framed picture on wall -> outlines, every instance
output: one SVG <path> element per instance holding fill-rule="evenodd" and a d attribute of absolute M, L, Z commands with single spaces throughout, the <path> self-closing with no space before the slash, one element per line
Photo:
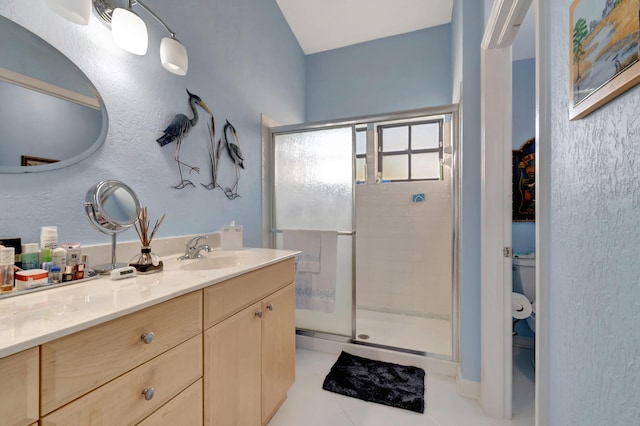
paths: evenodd
<path fill-rule="evenodd" d="M 516 222 L 531 222 L 535 221 L 535 173 L 536 169 L 535 162 L 535 138 L 527 140 L 518 150 L 513 151 L 513 159 L 512 163 L 513 167 L 512 214 L 512 220 Z"/>
<path fill-rule="evenodd" d="M 574 0 L 570 8 L 570 24 L 569 35 L 570 57 L 570 120 L 582 118 L 604 105 L 640 82 L 639 40 L 640 22 L 640 0 Z"/>
<path fill-rule="evenodd" d="M 29 156 L 25 155 L 21 155 L 21 166 L 34 166 L 55 163 L 59 161 L 59 160 L 40 157 Z"/>

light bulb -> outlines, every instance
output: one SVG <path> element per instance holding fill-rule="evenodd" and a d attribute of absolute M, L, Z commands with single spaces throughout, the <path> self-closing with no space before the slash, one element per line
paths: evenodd
<path fill-rule="evenodd" d="M 146 25 L 141 18 L 129 9 L 117 8 L 113 10 L 111 23 L 113 39 L 118 46 L 131 53 L 138 55 L 145 55 L 148 47 L 148 37 Z"/>
<path fill-rule="evenodd" d="M 183 76 L 186 75 L 188 68 L 188 56 L 185 48 L 177 39 L 166 37 L 162 39 L 160 47 L 160 55 L 162 66 L 167 70 L 177 75 Z"/>

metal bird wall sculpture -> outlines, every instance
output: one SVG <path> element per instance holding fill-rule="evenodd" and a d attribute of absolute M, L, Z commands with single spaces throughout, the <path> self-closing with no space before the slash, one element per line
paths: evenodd
<path fill-rule="evenodd" d="M 189 104 L 193 114 L 193 118 L 190 118 L 183 114 L 177 114 L 163 132 L 163 135 L 156 140 L 161 147 L 176 140 L 176 148 L 174 158 L 178 165 L 181 182 L 173 188 L 182 189 L 189 185 L 196 187 L 190 180 L 183 179 L 181 166 L 185 166 L 189 168 L 189 175 L 193 172 L 199 173 L 199 167 L 192 166 L 180 161 L 179 157 L 181 144 L 183 139 L 197 123 L 199 118 L 196 105 L 200 106 L 213 117 L 212 113 L 208 107 L 199 96 L 193 94 L 187 90 L 189 97 Z"/>
<path fill-rule="evenodd" d="M 231 187 L 227 187 L 223 189 L 226 196 L 231 200 L 241 196 L 237 193 L 237 189 L 239 181 L 239 168 L 244 168 L 242 152 L 240 148 L 236 129 L 227 119 L 223 129 L 223 135 L 228 152 L 234 163 L 236 178 L 234 185 Z M 231 131 L 233 139 L 228 138 L 228 131 Z"/>

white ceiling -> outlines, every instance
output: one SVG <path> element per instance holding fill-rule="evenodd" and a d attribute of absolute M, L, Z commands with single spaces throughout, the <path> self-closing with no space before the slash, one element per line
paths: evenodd
<path fill-rule="evenodd" d="M 450 23 L 452 16 L 453 0 L 276 0 L 283 14 L 305 54 L 311 54 L 372 40 L 405 33 L 443 24 Z"/>
<path fill-rule="evenodd" d="M 451 22 L 452 16 L 453 0 L 276 0 L 283 14 L 305 54 L 311 54 L 359 43 L 418 30 Z M 514 41 L 513 48 L 513 59 L 517 60 L 535 57 L 534 26 L 534 9 L 532 5 Z M 485 0 L 485 23 L 490 11 L 493 0 Z"/>

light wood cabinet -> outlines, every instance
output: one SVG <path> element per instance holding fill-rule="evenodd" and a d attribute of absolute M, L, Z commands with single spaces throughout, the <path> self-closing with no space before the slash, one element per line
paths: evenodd
<path fill-rule="evenodd" d="M 84 396 L 68 404 L 43 418 L 42 426 L 122 425 L 137 423 L 160 407 L 200 378 L 202 374 L 202 337 L 199 335 L 185 342 Z"/>
<path fill-rule="evenodd" d="M 197 291 L 174 299 L 42 345 L 42 370 L 41 374 L 42 400 L 41 414 L 45 415 L 65 404 L 90 391 L 188 339 L 201 333 L 202 329 L 202 291 Z"/>
<path fill-rule="evenodd" d="M 38 383 L 39 369 L 39 352 L 37 347 L 0 359 L 0 426 L 26 426 L 38 421 L 39 389 Z"/>
<path fill-rule="evenodd" d="M 204 332 L 204 390 L 205 424 L 221 426 L 236 425 L 259 425 L 261 421 L 260 401 L 261 395 L 261 320 L 257 315 L 260 310 L 260 303 L 256 303 L 209 329 Z"/>
<path fill-rule="evenodd" d="M 203 380 L 200 379 L 144 420 L 137 425 L 142 426 L 201 426 L 203 423 L 203 402 L 202 398 L 203 386 Z"/>
<path fill-rule="evenodd" d="M 262 424 L 266 423 L 283 403 L 288 390 L 293 384 L 295 380 L 295 286 L 291 284 L 265 299 L 261 304 L 263 313 L 262 324 L 262 371 L 261 375 L 262 401 Z"/>
<path fill-rule="evenodd" d="M 237 278 L 232 286 L 216 286 L 205 289 L 204 300 L 205 331 L 204 336 L 204 395 L 205 425 L 212 426 L 241 425 L 256 426 L 267 423 L 286 398 L 286 394 L 295 379 L 295 307 L 293 277 L 293 260 L 270 266 Z M 207 330 L 206 324 L 216 324 Z"/>
<path fill-rule="evenodd" d="M 186 425 L 257 426 L 266 424 L 284 401 L 295 376 L 295 337 L 294 260 L 291 258 L 147 308 L 10 356 L 0 359 L 0 426 L 117 425 Z"/>

